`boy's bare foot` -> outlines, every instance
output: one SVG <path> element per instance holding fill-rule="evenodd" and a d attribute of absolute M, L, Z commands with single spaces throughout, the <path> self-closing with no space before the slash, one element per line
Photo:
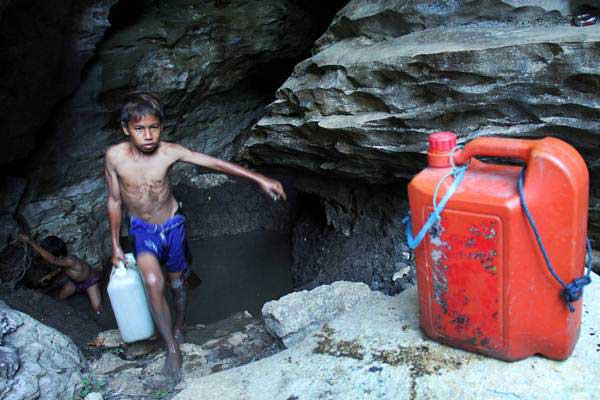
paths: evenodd
<path fill-rule="evenodd" d="M 175 340 L 181 345 L 184 343 L 184 328 L 182 327 L 177 327 L 177 325 L 174 329 L 174 332 L 173 332 Z"/>
<path fill-rule="evenodd" d="M 172 380 L 175 385 L 180 382 L 182 378 L 182 373 L 181 369 L 182 365 L 182 356 L 180 351 L 181 350 L 177 349 L 173 351 L 167 349 L 166 354 L 165 363 L 162 371 L 165 376 Z"/>

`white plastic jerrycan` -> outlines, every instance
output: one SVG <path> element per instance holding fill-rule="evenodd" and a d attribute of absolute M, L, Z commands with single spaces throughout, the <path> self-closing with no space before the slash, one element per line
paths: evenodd
<path fill-rule="evenodd" d="M 124 267 L 122 261 L 118 267 L 113 266 L 108 285 L 107 290 L 121 336 L 124 342 L 128 343 L 150 338 L 154 333 L 154 325 L 148 303 L 144 285 L 133 254 L 129 252 L 125 255 L 128 267 Z"/>

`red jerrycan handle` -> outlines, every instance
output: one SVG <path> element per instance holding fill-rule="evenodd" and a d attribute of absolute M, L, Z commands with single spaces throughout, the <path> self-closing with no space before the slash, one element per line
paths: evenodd
<path fill-rule="evenodd" d="M 479 137 L 466 144 L 463 150 L 455 153 L 453 157 L 455 164 L 466 164 L 473 156 L 483 156 L 509 158 L 514 158 L 522 160 L 526 162 L 529 160 L 531 152 L 538 144 L 539 140 L 512 139 L 508 138 L 486 137 Z"/>

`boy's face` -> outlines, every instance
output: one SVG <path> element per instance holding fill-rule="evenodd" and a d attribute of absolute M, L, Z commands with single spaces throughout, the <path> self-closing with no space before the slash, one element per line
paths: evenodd
<path fill-rule="evenodd" d="M 130 138 L 130 142 L 139 150 L 144 153 L 151 153 L 155 151 L 159 145 L 162 128 L 162 124 L 154 114 L 148 114 L 143 116 L 138 120 L 131 119 L 126 126 L 122 126 L 124 133 Z"/>

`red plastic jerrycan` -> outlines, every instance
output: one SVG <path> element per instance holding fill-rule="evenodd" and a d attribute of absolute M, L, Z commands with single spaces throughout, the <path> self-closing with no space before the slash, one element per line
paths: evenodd
<path fill-rule="evenodd" d="M 416 248 L 416 259 L 421 327 L 430 338 L 449 345 L 506 360 L 518 360 L 536 354 L 559 360 L 569 357 L 578 339 L 581 320 L 581 301 L 573 302 L 574 312 L 570 312 L 561 294 L 563 288 L 549 271 L 530 225 L 523 211 L 518 192 L 518 178 L 523 167 L 488 163 L 477 160 L 474 156 L 486 156 L 519 159 L 526 163 L 523 191 L 528 206 L 555 271 L 562 280 L 569 283 L 582 275 L 585 261 L 589 175 L 583 159 L 573 147 L 555 138 L 528 140 L 482 137 L 472 141 L 452 155 L 455 165 L 465 165 L 470 162 L 462 179 L 441 213 L 441 217 Z M 456 136 L 448 131 L 430 135 L 428 157 L 429 166 L 413 178 L 408 189 L 414 232 L 419 231 L 434 209 L 434 193 L 439 183 L 452 169 L 450 159 L 451 151 L 456 145 Z M 437 201 L 449 190 L 454 180 L 450 176 L 438 186 Z"/>

